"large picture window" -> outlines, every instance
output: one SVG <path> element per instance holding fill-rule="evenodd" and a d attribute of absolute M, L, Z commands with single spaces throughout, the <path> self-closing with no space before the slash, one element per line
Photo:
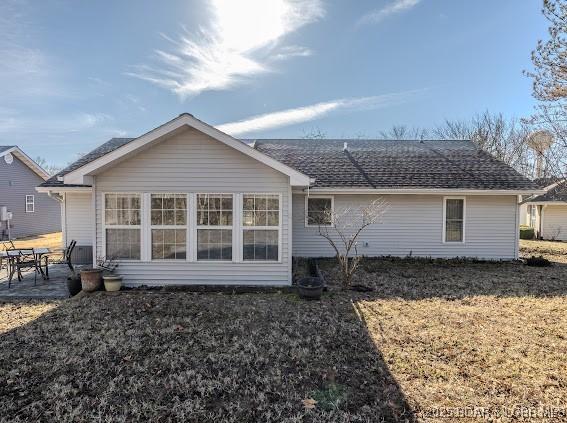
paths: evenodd
<path fill-rule="evenodd" d="M 332 225 L 332 215 L 334 204 L 333 197 L 306 197 L 306 226 L 320 226 L 318 225 L 328 226 Z"/>
<path fill-rule="evenodd" d="M 140 260 L 140 254 L 141 201 L 140 194 L 116 194 L 111 193 L 105 194 L 104 201 L 104 223 L 105 237 L 106 259 L 121 259 Z"/>
<path fill-rule="evenodd" d="M 265 194 L 243 194 L 243 212 L 242 216 L 243 236 L 243 261 L 277 261 L 279 258 L 279 246 L 280 224 L 281 219 L 280 212 L 280 200 L 279 195 Z"/>
<path fill-rule="evenodd" d="M 151 214 L 150 218 L 151 226 L 151 254 L 152 260 L 175 259 L 185 260 L 187 256 L 187 194 L 152 194 L 150 203 L 151 205 Z"/>
<path fill-rule="evenodd" d="M 233 209 L 233 194 L 197 194 L 197 260 L 211 260 L 228 261 L 232 260 L 232 239 Z"/>
<path fill-rule="evenodd" d="M 444 242 L 464 242 L 464 222 L 465 202 L 464 198 L 446 198 L 444 206 L 445 226 L 445 232 Z"/>

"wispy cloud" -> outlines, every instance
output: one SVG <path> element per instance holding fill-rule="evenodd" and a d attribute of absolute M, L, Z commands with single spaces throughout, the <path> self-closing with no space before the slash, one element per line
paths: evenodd
<path fill-rule="evenodd" d="M 254 116 L 247 119 L 215 126 L 220 130 L 235 136 L 243 134 L 278 128 L 311 121 L 321 118 L 334 112 L 342 112 L 364 110 L 369 110 L 404 103 L 424 90 L 409 91 L 375 96 L 337 99 L 332 101 L 322 102 L 311 105 Z"/>
<path fill-rule="evenodd" d="M 366 14 L 360 18 L 357 24 L 359 25 L 372 24 L 378 23 L 390 16 L 396 14 L 409 10 L 416 6 L 421 0 L 394 0 L 393 2 L 380 9 L 374 10 Z"/>
<path fill-rule="evenodd" d="M 4 133 L 8 133 L 15 136 L 39 134 L 45 136 L 69 134 L 91 129 L 107 123 L 113 119 L 105 113 L 79 113 L 66 117 L 54 118 L 50 117 L 40 118 L 23 116 L 8 111 L 0 114 L 0 134 Z"/>
<path fill-rule="evenodd" d="M 164 38 L 174 45 L 172 50 L 156 50 L 157 60 L 153 65 L 135 66 L 129 75 L 145 80 L 172 91 L 182 98 L 193 96 L 205 91 L 229 89 L 235 85 L 249 80 L 252 76 L 271 71 L 276 61 L 292 57 L 311 55 L 310 50 L 300 46 L 283 46 L 282 41 L 289 34 L 308 24 L 316 21 L 325 15 L 321 0 L 209 0 L 211 21 L 207 26 L 198 29 L 194 34 L 187 30 L 176 40 L 164 35 Z"/>

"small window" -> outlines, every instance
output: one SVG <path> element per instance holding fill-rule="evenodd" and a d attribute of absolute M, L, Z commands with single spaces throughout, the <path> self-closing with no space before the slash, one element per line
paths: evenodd
<path fill-rule="evenodd" d="M 538 207 L 534 205 L 530 205 L 530 226 L 531 228 L 535 228 L 536 226 L 536 207 Z"/>
<path fill-rule="evenodd" d="M 151 194 L 151 248 L 152 260 L 175 259 L 182 260 L 186 260 L 187 244 L 187 198 L 186 194 Z"/>
<path fill-rule="evenodd" d="M 445 242 L 464 242 L 464 198 L 445 198 L 445 224 Z"/>
<path fill-rule="evenodd" d="M 332 214 L 334 205 L 334 201 L 333 197 L 306 197 L 306 226 L 317 226 L 321 225 L 328 226 L 332 225 Z"/>
<path fill-rule="evenodd" d="M 280 208 L 279 195 L 271 194 L 244 194 L 243 197 L 243 261 L 277 261 L 279 257 Z"/>
<path fill-rule="evenodd" d="M 197 194 L 197 260 L 232 261 L 232 235 L 233 213 L 233 198 L 232 194 Z"/>
<path fill-rule="evenodd" d="M 26 195 L 25 200 L 25 209 L 26 213 L 31 213 L 35 212 L 35 200 L 34 195 Z"/>
<path fill-rule="evenodd" d="M 106 243 L 105 242 L 106 254 L 106 258 L 111 259 L 116 259 L 139 260 L 141 252 L 140 244 L 141 242 L 140 230 L 141 224 L 141 198 L 139 194 L 105 194 L 105 211 L 104 220 Z"/>

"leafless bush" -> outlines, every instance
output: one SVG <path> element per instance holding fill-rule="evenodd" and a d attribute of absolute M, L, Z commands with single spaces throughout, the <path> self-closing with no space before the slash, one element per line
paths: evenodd
<path fill-rule="evenodd" d="M 348 207 L 339 211 L 325 210 L 323 217 L 318 223 L 319 234 L 327 240 L 334 250 L 342 277 L 342 281 L 343 289 L 348 289 L 351 285 L 353 276 L 357 269 L 362 258 L 358 253 L 357 245 L 359 235 L 370 225 L 379 223 L 389 207 L 388 203 L 384 198 L 379 197 L 366 206 L 360 206 L 357 211 L 352 207 Z"/>

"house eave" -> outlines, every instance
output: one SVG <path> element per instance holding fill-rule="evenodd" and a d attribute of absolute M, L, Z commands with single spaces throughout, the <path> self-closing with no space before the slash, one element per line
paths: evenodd
<path fill-rule="evenodd" d="M 78 187 L 69 187 L 63 186 L 54 187 L 56 186 L 51 187 L 39 186 L 34 189 L 40 193 L 54 193 L 77 192 L 84 192 L 88 193 L 92 192 L 92 187 L 88 186 Z"/>
<path fill-rule="evenodd" d="M 294 190 L 294 193 L 307 193 L 305 192 L 320 194 L 416 194 L 439 195 L 538 195 L 544 193 L 542 189 L 532 190 L 492 190 L 470 189 L 438 188 L 379 188 L 375 189 L 359 188 L 334 188 L 316 187 L 314 188 Z"/>

